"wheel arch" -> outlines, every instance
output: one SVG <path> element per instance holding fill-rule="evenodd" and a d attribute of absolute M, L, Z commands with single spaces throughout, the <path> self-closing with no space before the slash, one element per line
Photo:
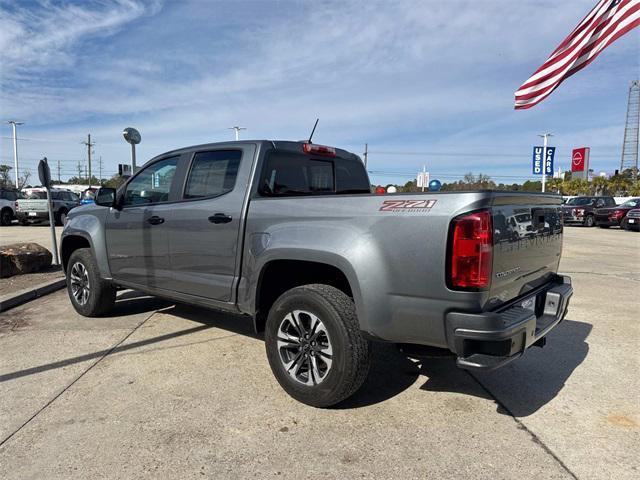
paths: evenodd
<path fill-rule="evenodd" d="M 262 331 L 270 308 L 279 296 L 289 290 L 298 286 L 309 284 L 324 284 L 333 286 L 353 299 L 357 306 L 359 299 L 359 291 L 357 286 L 351 281 L 343 269 L 332 263 L 292 258 L 271 259 L 263 265 L 258 276 L 255 291 L 254 306 L 254 327 L 256 332 Z"/>
<path fill-rule="evenodd" d="M 90 240 L 84 236 L 76 234 L 64 236 L 62 240 L 60 249 L 62 266 L 64 271 L 66 272 L 67 267 L 69 259 L 73 253 L 75 251 L 81 248 L 88 248 L 93 250 Z"/>

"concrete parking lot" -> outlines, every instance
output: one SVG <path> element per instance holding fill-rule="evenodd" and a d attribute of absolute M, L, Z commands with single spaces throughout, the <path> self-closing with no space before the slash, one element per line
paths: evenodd
<path fill-rule="evenodd" d="M 419 363 L 400 355 L 393 346 L 377 344 L 374 350 L 374 365 L 368 381 L 354 397 L 335 409 L 319 410 L 298 403 L 283 393 L 269 370 L 262 341 L 253 335 L 249 320 L 158 300 L 130 292 L 121 292 L 113 317 L 88 320 L 75 314 L 63 290 L 0 315 L 0 477 L 5 478 L 311 478 L 528 478 L 629 479 L 638 477 L 640 442 L 639 328 L 640 233 L 570 227 L 566 231 L 561 271 L 572 275 L 575 291 L 568 318 L 550 334 L 546 348 L 529 350 L 523 358 L 496 372 L 473 375 L 457 369 L 451 357 L 435 357 Z"/>
<path fill-rule="evenodd" d="M 27 226 L 20 226 L 15 220 L 11 226 L 4 226 L 0 227 L 0 246 L 21 242 L 34 242 L 39 244 L 50 250 L 52 249 L 51 240 L 51 231 L 48 223 L 35 224 Z M 63 227 L 57 226 L 56 230 L 58 241 Z"/>

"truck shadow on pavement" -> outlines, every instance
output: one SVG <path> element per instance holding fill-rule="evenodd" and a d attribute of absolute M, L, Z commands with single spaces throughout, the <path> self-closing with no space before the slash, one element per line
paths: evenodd
<path fill-rule="evenodd" d="M 582 322 L 565 320 L 549 335 L 547 345 L 543 348 L 531 348 L 523 356 L 507 366 L 492 372 L 470 372 L 459 369 L 455 364 L 455 356 L 451 354 L 434 355 L 429 358 L 409 359 L 394 346 L 387 344 L 374 344 L 371 371 L 363 387 L 353 396 L 340 404 L 336 408 L 344 409 L 364 407 L 387 400 L 407 389 L 417 381 L 426 378 L 421 390 L 433 392 L 448 392 L 470 395 L 495 401 L 497 413 L 519 417 L 529 416 L 551 401 L 562 389 L 573 372 L 586 358 L 589 348 L 586 339 L 592 329 L 592 325 Z"/>
<path fill-rule="evenodd" d="M 459 392 L 493 400 L 497 403 L 497 412 L 516 417 L 525 417 L 533 414 L 556 397 L 574 371 L 585 359 L 590 348 L 586 340 L 592 329 L 591 324 L 569 320 L 565 320 L 548 335 L 547 343 L 544 348 L 529 348 L 522 357 L 500 369 L 488 372 L 467 372 L 456 368 L 455 359 L 451 359 L 447 364 L 435 362 L 422 362 L 421 373 L 429 378 L 421 388 L 430 391 Z M 456 381 L 461 375 L 467 377 L 462 381 Z M 452 373 L 452 369 L 457 370 L 457 375 Z"/>

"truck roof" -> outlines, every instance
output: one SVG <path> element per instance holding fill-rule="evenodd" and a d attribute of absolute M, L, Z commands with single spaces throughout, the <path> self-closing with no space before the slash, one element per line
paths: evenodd
<path fill-rule="evenodd" d="M 254 145 L 259 144 L 279 150 L 299 153 L 303 153 L 303 145 L 309 142 L 303 141 L 271 140 L 266 139 L 260 139 L 256 140 L 245 140 L 218 142 L 188 146 L 162 153 L 161 155 L 176 154 L 183 153 L 191 150 L 212 148 L 231 147 L 251 144 Z M 359 159 L 358 156 L 348 151 L 332 146 L 336 152 L 336 157 L 347 159 Z"/>

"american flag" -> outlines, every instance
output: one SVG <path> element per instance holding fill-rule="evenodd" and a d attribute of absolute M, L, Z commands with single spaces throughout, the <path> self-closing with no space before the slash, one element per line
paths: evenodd
<path fill-rule="evenodd" d="M 527 109 L 535 105 L 551 94 L 564 80 L 588 65 L 611 43 L 640 24 L 640 0 L 601 0 L 596 5 L 569 35 L 552 53 L 544 63 L 515 93 L 515 109 Z"/>

